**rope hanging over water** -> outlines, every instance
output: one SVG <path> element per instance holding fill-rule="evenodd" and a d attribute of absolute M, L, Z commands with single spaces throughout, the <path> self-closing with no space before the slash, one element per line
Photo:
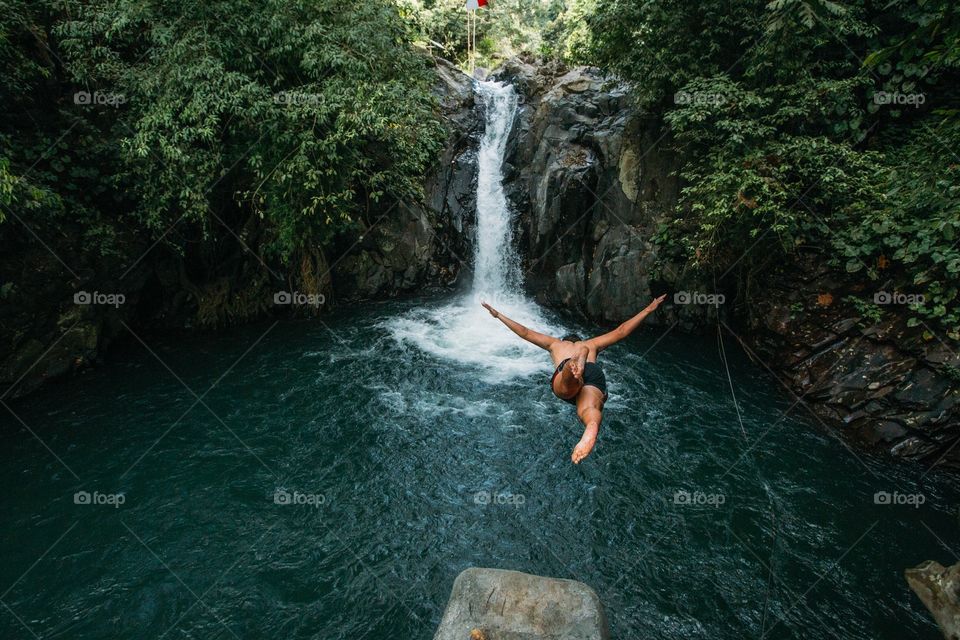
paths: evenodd
<path fill-rule="evenodd" d="M 775 550 L 778 537 L 778 531 L 776 515 L 772 493 L 768 484 L 760 473 L 759 468 L 755 467 L 758 479 L 764 488 L 770 502 L 771 525 L 773 534 L 771 545 L 771 560 L 768 567 L 767 581 L 761 626 L 761 637 L 765 632 L 769 600 L 774 578 L 772 564 L 772 554 Z M 722 331 L 718 312 L 717 323 L 717 337 L 719 354 L 724 367 L 731 395 L 744 441 L 749 447 L 749 443 L 731 376 L 722 336 Z"/>

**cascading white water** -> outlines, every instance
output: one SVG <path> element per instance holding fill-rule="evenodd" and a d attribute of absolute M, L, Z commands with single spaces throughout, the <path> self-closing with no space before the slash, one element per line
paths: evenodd
<path fill-rule="evenodd" d="M 485 107 L 485 131 L 481 141 L 478 157 L 477 215 L 472 293 L 444 307 L 418 310 L 386 322 L 386 326 L 398 341 L 409 343 L 430 354 L 478 367 L 478 372 L 489 381 L 500 381 L 545 370 L 545 354 L 536 347 L 523 341 L 481 307 L 480 303 L 486 301 L 516 321 L 540 331 L 559 335 L 563 330 L 550 325 L 537 306 L 523 295 L 518 256 L 512 243 L 511 216 L 502 182 L 502 166 L 507 142 L 517 107 L 517 95 L 510 85 L 487 81 L 477 83 L 476 90 Z"/>
<path fill-rule="evenodd" d="M 512 242 L 510 214 L 502 182 L 502 165 L 508 137 L 514 119 L 517 103 L 517 95 L 511 86 L 493 82 L 478 83 L 478 92 L 486 106 L 486 125 L 478 156 L 478 182 L 476 198 L 477 210 L 477 226 L 474 262 L 474 291 L 500 297 L 504 292 L 518 291 L 520 283 L 518 262 Z"/>

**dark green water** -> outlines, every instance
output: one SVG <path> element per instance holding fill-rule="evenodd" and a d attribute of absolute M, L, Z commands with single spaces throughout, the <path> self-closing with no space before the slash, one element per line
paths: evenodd
<path fill-rule="evenodd" d="M 136 342 L 112 352 L 108 365 L 10 405 L 35 435 L 7 412 L 1 417 L 3 527 L 0 542 L 0 638 L 48 638 L 431 638 L 456 574 L 472 564 L 582 580 L 596 589 L 607 608 L 614 638 L 939 638 L 938 631 L 902 579 L 903 569 L 926 559 L 957 560 L 944 544 L 957 549 L 957 485 L 952 479 L 850 453 L 797 407 L 783 420 L 791 399 L 740 354 L 728 336 L 726 346 L 746 437 L 740 427 L 715 340 L 671 334 L 653 346 L 660 333 L 649 328 L 603 355 L 611 393 L 598 448 L 582 466 L 572 466 L 568 456 L 580 433 L 572 408 L 550 396 L 546 355 L 529 372 L 499 377 L 400 342 L 385 319 L 439 309 L 444 301 L 369 306 L 342 311 L 319 322 L 261 324 L 210 337 L 146 339 L 159 360 Z M 921 507 L 876 505 L 875 491 L 924 494 Z M 724 496 L 721 506 L 675 504 L 677 490 Z M 77 491 L 122 494 L 123 505 L 74 504 Z M 278 491 L 289 493 L 298 504 L 277 504 Z"/>

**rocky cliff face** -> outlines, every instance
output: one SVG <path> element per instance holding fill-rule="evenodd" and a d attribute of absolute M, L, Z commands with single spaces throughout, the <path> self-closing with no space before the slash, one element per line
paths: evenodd
<path fill-rule="evenodd" d="M 782 269 L 770 274 L 761 296 L 754 296 L 742 334 L 763 362 L 772 362 L 793 391 L 820 419 L 869 445 L 880 445 L 895 455 L 932 464 L 960 466 L 960 447 L 954 447 L 960 437 L 960 415 L 958 411 L 960 358 L 952 347 L 923 328 L 908 328 L 905 309 L 892 309 L 879 320 L 863 317 L 852 300 L 873 301 L 875 290 L 812 262 L 790 270 Z"/>
<path fill-rule="evenodd" d="M 434 89 L 449 130 L 447 146 L 425 177 L 425 199 L 421 202 L 400 202 L 381 214 L 379 222 L 336 262 L 333 271 L 333 287 L 335 296 L 343 301 L 392 296 L 431 285 L 451 285 L 456 281 L 466 256 L 470 256 L 469 241 L 475 225 L 477 154 L 483 123 L 474 95 L 471 79 L 444 59 L 437 62 L 437 83 Z"/>
<path fill-rule="evenodd" d="M 609 322 L 620 321 L 640 308 L 649 300 L 656 252 L 650 241 L 661 214 L 676 201 L 679 185 L 674 175 L 678 161 L 667 145 L 656 144 L 665 134 L 656 119 L 631 107 L 628 87 L 585 67 L 566 72 L 555 68 L 538 69 L 514 60 L 497 75 L 515 84 L 524 99 L 509 149 L 505 178 L 508 192 L 521 215 L 519 240 L 525 260 L 528 283 L 541 302 L 578 309 L 588 316 Z"/>
<path fill-rule="evenodd" d="M 141 264 L 127 269 L 135 256 L 111 256 L 93 264 L 87 259 L 81 230 L 66 224 L 55 250 L 32 237 L 24 226 L 15 225 L 0 244 L 0 327 L 0 400 L 14 398 L 35 388 L 47 380 L 84 366 L 94 360 L 130 319 L 139 305 L 146 274 Z M 146 252 L 147 246 L 130 241 L 130 253 Z"/>
<path fill-rule="evenodd" d="M 797 412 L 807 412 L 841 433 L 884 448 L 896 456 L 960 467 L 960 411 L 960 358 L 952 347 L 918 329 L 907 328 L 903 310 L 892 308 L 879 322 L 861 316 L 851 299 L 872 299 L 873 291 L 810 260 L 771 271 L 747 293 L 736 282 L 706 282 L 662 254 L 653 237 L 669 211 L 675 208 L 681 186 L 676 173 L 683 159 L 660 120 L 632 105 L 629 88 L 590 69 L 537 68 L 514 59 L 495 75 L 514 84 L 524 98 L 511 139 L 505 175 L 508 192 L 517 211 L 528 286 L 541 302 L 573 310 L 599 322 L 618 323 L 646 305 L 653 293 L 673 293 L 675 303 L 662 307 L 655 322 L 679 330 L 721 330 L 740 341 L 760 365 L 778 377 L 796 400 Z M 696 295 L 725 295 L 725 304 L 682 304 Z"/>

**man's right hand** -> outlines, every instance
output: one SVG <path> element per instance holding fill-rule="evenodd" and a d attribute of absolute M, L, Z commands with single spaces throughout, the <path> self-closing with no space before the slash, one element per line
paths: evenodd
<path fill-rule="evenodd" d="M 499 318 L 499 312 L 495 309 L 489 304 L 485 302 L 481 302 L 482 306 L 489 311 L 490 314 L 495 318 Z"/>
<path fill-rule="evenodd" d="M 651 312 L 657 309 L 661 303 L 666 299 L 666 293 L 654 299 L 648 306 L 647 310 Z"/>

